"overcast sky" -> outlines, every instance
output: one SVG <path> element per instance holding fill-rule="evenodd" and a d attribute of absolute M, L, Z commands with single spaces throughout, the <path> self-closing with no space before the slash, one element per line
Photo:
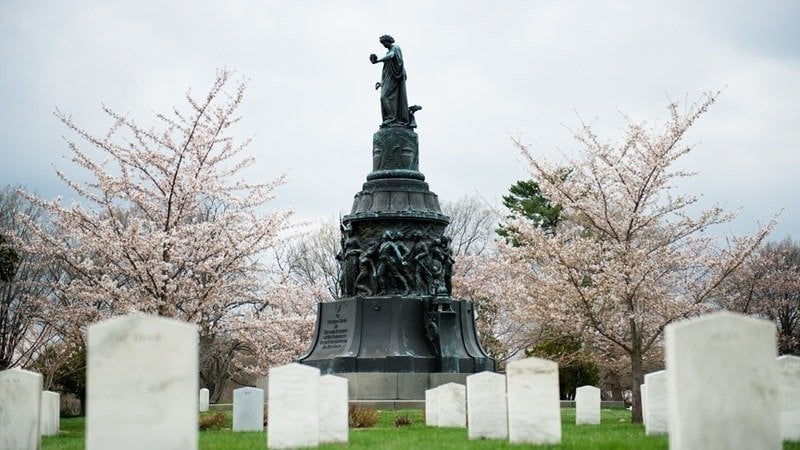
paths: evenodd
<path fill-rule="evenodd" d="M 255 138 L 249 149 L 261 159 L 251 176 L 266 180 L 288 172 L 290 182 L 279 190 L 275 206 L 292 207 L 300 219 L 327 219 L 348 211 L 371 166 L 371 141 L 380 121 L 378 93 L 372 88 L 382 69 L 368 62 L 369 53 L 385 53 L 376 38 L 390 33 L 402 49 L 407 66 L 409 103 L 425 107 L 419 114 L 420 169 L 443 202 L 474 194 L 496 204 L 512 183 L 527 176 L 509 136 L 522 135 L 535 154 L 552 159 L 579 149 L 570 132 L 582 120 L 594 122 L 603 140 L 620 140 L 625 123 L 621 112 L 636 120 L 663 121 L 669 100 L 693 101 L 704 91 L 725 89 L 719 100 L 687 136 L 699 145 L 681 164 L 700 173 L 681 188 L 701 196 L 704 208 L 717 203 L 741 212 L 738 218 L 719 233 L 749 233 L 784 208 L 773 238 L 800 237 L 800 6 L 798 0 L 706 1 L 391 1 L 128 1 L 3 0 L 0 11 L 0 185 L 21 184 L 47 198 L 70 194 L 55 176 L 51 164 L 73 171 L 62 136 L 66 131 L 52 113 L 57 106 L 86 128 L 101 135 L 110 125 L 101 104 L 152 124 L 153 113 L 183 104 L 183 93 L 190 87 L 198 96 L 207 92 L 218 68 L 236 69 L 237 76 L 249 80 L 240 123 L 233 131 L 237 136 Z"/>

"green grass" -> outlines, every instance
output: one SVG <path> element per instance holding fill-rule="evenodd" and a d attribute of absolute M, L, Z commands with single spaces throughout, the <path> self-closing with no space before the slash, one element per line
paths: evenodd
<path fill-rule="evenodd" d="M 645 437 L 643 426 L 630 423 L 630 411 L 619 409 L 602 409 L 602 421 L 600 426 L 575 426 L 575 409 L 562 409 L 562 444 L 546 446 L 512 445 L 505 441 L 486 440 L 468 441 L 466 429 L 425 427 L 422 421 L 421 411 L 381 412 L 377 427 L 365 429 L 350 429 L 350 444 L 322 445 L 320 449 L 385 449 L 389 450 L 438 449 L 522 449 L 526 448 L 547 449 L 620 449 L 668 449 L 666 437 Z M 234 433 L 230 431 L 230 411 L 226 415 L 226 429 L 200 432 L 200 450 L 232 450 L 265 449 L 266 433 Z M 63 418 L 60 436 L 43 438 L 42 450 L 79 450 L 84 448 L 84 418 Z M 394 427 L 394 417 L 402 413 L 409 414 L 414 424 L 398 428 Z M 800 442 L 784 442 L 784 449 L 800 450 Z"/>

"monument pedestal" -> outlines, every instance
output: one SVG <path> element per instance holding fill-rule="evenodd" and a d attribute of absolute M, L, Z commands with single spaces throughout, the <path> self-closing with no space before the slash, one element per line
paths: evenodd
<path fill-rule="evenodd" d="M 405 373 L 401 372 L 387 373 L 337 373 L 336 376 L 347 378 L 349 382 L 348 395 L 350 400 L 358 404 L 384 410 L 419 409 L 424 408 L 425 391 L 448 383 L 457 383 L 466 385 L 466 377 L 472 374 L 466 373 Z"/>
<path fill-rule="evenodd" d="M 473 308 L 471 302 L 438 297 L 382 296 L 345 298 L 334 302 L 320 303 L 314 342 L 308 354 L 300 358 L 299 362 L 317 367 L 324 373 L 354 373 L 371 372 L 420 374 L 451 373 L 472 373 L 495 369 L 493 360 L 484 353 L 480 346 L 474 327 Z"/>
<path fill-rule="evenodd" d="M 348 397 L 350 402 L 379 410 L 391 410 L 420 409 L 424 408 L 426 390 L 448 383 L 457 383 L 466 385 L 466 378 L 471 373 L 419 373 L 397 372 L 347 372 L 343 373 L 336 373 L 335 376 L 348 379 Z M 269 402 L 267 396 L 269 381 L 269 377 L 261 377 L 256 382 L 256 386 L 264 390 L 265 402 Z"/>

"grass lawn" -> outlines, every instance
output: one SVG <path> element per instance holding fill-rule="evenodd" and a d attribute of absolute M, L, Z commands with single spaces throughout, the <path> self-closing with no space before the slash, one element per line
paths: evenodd
<path fill-rule="evenodd" d="M 667 437 L 645 437 L 643 426 L 630 423 L 630 412 L 622 409 L 602 409 L 602 423 L 598 426 L 575 426 L 575 409 L 562 409 L 562 444 L 553 446 L 510 445 L 507 441 L 484 440 L 468 441 L 466 429 L 425 427 L 421 419 L 421 411 L 396 412 L 392 411 L 381 412 L 379 423 L 373 428 L 350 430 L 349 444 L 321 445 L 320 449 L 335 449 L 346 448 L 411 450 L 416 449 L 500 449 L 508 448 L 567 449 L 668 449 Z M 266 433 L 251 432 L 247 433 L 234 433 L 230 431 L 230 414 L 228 411 L 226 429 L 200 432 L 200 450 L 228 450 L 265 449 Z M 60 436 L 43 438 L 42 449 L 79 450 L 84 448 L 84 418 L 63 418 Z M 400 414 L 409 414 L 414 424 L 398 428 L 394 427 L 394 417 Z M 800 449 L 800 442 L 784 442 L 784 449 Z"/>

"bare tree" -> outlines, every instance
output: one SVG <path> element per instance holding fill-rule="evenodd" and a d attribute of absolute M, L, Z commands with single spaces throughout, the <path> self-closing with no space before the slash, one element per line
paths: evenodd
<path fill-rule="evenodd" d="M 341 297 L 340 277 L 341 269 L 337 256 L 341 249 L 341 235 L 339 227 L 332 219 L 312 225 L 305 231 L 284 239 L 275 249 L 276 263 L 282 272 L 294 283 L 305 286 L 322 285 L 328 294 L 315 300 L 320 301 L 328 301 Z"/>
<path fill-rule="evenodd" d="M 442 202 L 441 207 L 444 214 L 450 217 L 450 222 L 445 233 L 450 237 L 454 255 L 458 256 L 465 255 L 480 255 L 485 251 L 494 248 L 495 230 L 499 222 L 498 214 L 482 199 L 476 196 L 466 196 L 457 200 Z"/>

